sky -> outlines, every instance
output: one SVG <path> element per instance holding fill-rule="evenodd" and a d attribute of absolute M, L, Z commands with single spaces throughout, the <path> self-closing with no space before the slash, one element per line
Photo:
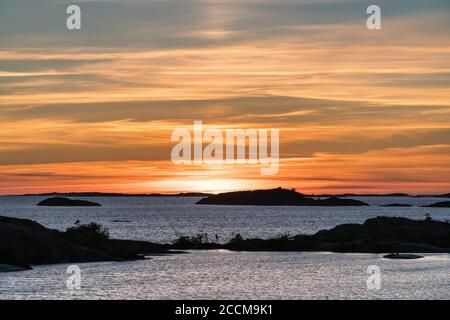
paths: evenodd
<path fill-rule="evenodd" d="M 88 0 L 81 1 L 33 0 L 0 0 L 0 194 L 83 191 L 143 193 L 200 191 L 211 192 L 278 187 L 294 188 L 304 193 L 381 193 L 402 192 L 426 194 L 450 192 L 450 1 L 391 0 L 387 1 L 331 0 Z M 174 165 L 170 158 L 172 148 L 171 133 L 175 128 L 191 128 L 196 120 L 211 128 L 276 128 L 280 130 L 280 169 L 276 176 L 261 176 L 259 165 Z M 66 6 L 79 4 L 82 14 L 82 30 L 66 29 Z M 366 9 L 373 3 L 381 7 L 382 30 L 368 30 Z"/>

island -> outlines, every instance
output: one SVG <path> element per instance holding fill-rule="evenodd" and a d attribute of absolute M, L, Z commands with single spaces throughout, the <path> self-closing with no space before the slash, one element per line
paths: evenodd
<path fill-rule="evenodd" d="M 168 245 L 142 241 L 110 239 L 108 230 L 95 223 L 85 224 L 78 224 L 68 228 L 64 232 L 47 228 L 34 221 L 0 216 L 0 272 L 7 272 L 28 270 L 33 265 L 60 263 L 74 263 L 112 261 L 123 261 L 143 259 L 153 255 L 186 253 L 179 250 L 211 250 L 222 249 L 234 251 L 298 251 L 321 252 L 374 253 L 387 254 L 383 258 L 392 259 L 416 259 L 422 256 L 407 254 L 420 253 L 450 253 L 450 222 L 436 221 L 428 217 L 424 220 L 414 220 L 396 217 L 380 217 L 369 219 L 361 224 L 342 224 L 328 230 L 323 230 L 311 235 L 283 235 L 267 239 L 250 238 L 245 240 L 239 233 L 225 243 L 214 242 L 205 234 L 180 237 Z"/>
<path fill-rule="evenodd" d="M 305 196 L 318 197 L 333 197 L 331 196 L 340 197 L 415 197 L 415 196 L 405 193 L 390 193 L 386 194 L 380 193 L 381 194 L 371 193 L 367 194 L 361 193 L 363 194 L 351 193 L 345 193 L 341 194 L 325 194 L 307 195 Z"/>
<path fill-rule="evenodd" d="M 414 254 L 402 254 L 396 253 L 394 254 L 389 254 L 384 256 L 383 258 L 387 259 L 400 260 L 411 260 L 424 258 L 423 256 Z"/>
<path fill-rule="evenodd" d="M 94 202 L 83 200 L 73 200 L 68 198 L 60 197 L 53 197 L 41 201 L 36 205 L 39 206 L 55 206 L 60 207 L 58 206 L 65 207 L 90 207 L 101 206 L 101 204 Z"/>
<path fill-rule="evenodd" d="M 26 197 L 30 196 L 61 197 L 204 197 L 210 195 L 210 193 L 194 192 L 187 192 L 170 194 L 156 193 L 146 193 L 142 194 L 138 193 L 133 194 L 127 193 L 116 193 L 94 192 L 52 192 L 48 193 L 23 194 L 7 195 L 10 196 L 15 196 Z"/>
<path fill-rule="evenodd" d="M 34 221 L 0 216 L 0 272 L 27 270 L 32 265 L 63 263 L 67 263 L 134 260 L 157 254 L 171 254 L 180 252 L 170 251 L 162 245 L 142 241 L 122 240 L 110 239 L 108 231 L 97 224 L 79 225 L 69 228 L 65 232 L 49 229 Z"/>
<path fill-rule="evenodd" d="M 380 205 L 383 207 L 412 207 L 412 205 L 408 204 L 399 204 L 396 203 L 392 204 Z"/>
<path fill-rule="evenodd" d="M 12 265 L 0 263 L 0 273 L 3 272 L 15 272 L 20 271 L 31 270 L 31 267 L 27 266 L 22 266 Z"/>
<path fill-rule="evenodd" d="M 435 208 L 450 208 L 450 201 L 446 201 L 442 202 L 439 202 L 432 204 L 424 206 L 422 207 Z"/>
<path fill-rule="evenodd" d="M 450 193 L 446 193 L 448 194 L 437 195 L 436 197 L 449 198 L 450 198 Z"/>
<path fill-rule="evenodd" d="M 281 188 L 277 188 L 275 189 L 264 190 L 244 191 L 223 193 L 215 195 L 211 195 L 198 201 L 196 204 L 205 205 L 243 205 L 266 206 L 368 206 L 368 204 L 361 201 L 350 199 L 343 199 L 335 197 L 320 199 L 309 198 L 295 191 Z"/>
<path fill-rule="evenodd" d="M 429 218 L 422 220 L 412 220 L 407 218 L 393 217 L 378 217 L 366 220 L 363 224 L 345 224 L 339 225 L 329 230 L 323 230 L 311 235 L 283 235 L 267 239 L 260 239 L 256 238 L 244 239 L 239 233 L 226 243 L 222 244 L 208 241 L 209 237 L 202 235 L 180 237 L 172 244 L 171 249 L 224 249 L 238 251 L 318 251 L 354 253 L 450 253 L 450 222 L 436 221 Z"/>

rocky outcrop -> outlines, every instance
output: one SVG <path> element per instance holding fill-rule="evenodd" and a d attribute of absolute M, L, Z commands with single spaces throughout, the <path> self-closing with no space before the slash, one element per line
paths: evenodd
<path fill-rule="evenodd" d="M 368 204 L 362 201 L 352 199 L 342 198 L 332 197 L 330 198 L 324 199 L 314 200 L 315 202 L 311 205 L 316 206 L 368 206 Z"/>
<path fill-rule="evenodd" d="M 442 202 L 439 202 L 432 204 L 424 206 L 422 207 L 437 208 L 450 208 L 450 201 L 446 201 Z"/>
<path fill-rule="evenodd" d="M 5 264 L 0 263 L 0 273 L 3 272 L 15 272 L 28 270 L 32 269 L 28 266 L 20 266 Z"/>
<path fill-rule="evenodd" d="M 241 251 L 322 251 L 368 253 L 389 253 L 393 252 L 400 253 L 450 253 L 450 223 L 437 221 L 429 219 L 417 221 L 405 218 L 385 217 L 379 217 L 365 221 L 363 224 L 343 224 L 329 230 L 322 230 L 313 235 L 298 235 L 293 237 L 285 236 L 272 239 L 243 239 L 239 234 L 226 244 L 208 243 L 197 241 L 198 237 L 184 238 L 184 241 L 174 241 L 174 248 L 185 249 L 225 249 Z M 192 238 L 196 241 L 186 241 Z"/>
<path fill-rule="evenodd" d="M 3 265 L 0 270 L 6 270 L 12 266 L 15 268 L 25 268 L 31 265 L 59 263 L 111 261 L 142 259 L 144 254 L 167 253 L 172 253 L 167 250 L 161 245 L 140 241 L 135 241 L 92 238 L 88 236 L 84 237 L 77 237 L 73 236 L 68 233 L 46 228 L 36 222 L 29 220 L 5 217 L 0 217 L 0 264 Z"/>
<path fill-rule="evenodd" d="M 390 204 L 382 205 L 382 207 L 412 207 L 412 205 L 408 204 L 401 204 L 393 203 L 395 204 Z"/>
<path fill-rule="evenodd" d="M 388 259 L 401 260 L 406 260 L 419 259 L 424 258 L 423 256 L 412 254 L 401 254 L 395 253 L 397 254 L 389 254 L 382 257 Z"/>
<path fill-rule="evenodd" d="M 72 262 L 82 262 L 103 261 L 112 260 L 112 258 L 103 253 L 78 246 L 64 239 L 58 231 L 48 229 L 33 221 L 6 217 L 0 217 L 0 263 L 16 265 L 23 265 Z"/>
<path fill-rule="evenodd" d="M 36 205 L 41 206 L 54 206 L 73 207 L 75 206 L 86 207 L 101 206 L 101 204 L 89 201 L 83 200 L 74 200 L 62 197 L 52 197 L 54 198 L 49 198 L 41 201 Z"/>
<path fill-rule="evenodd" d="M 197 204 L 208 205 L 244 205 L 267 206 L 367 206 L 368 204 L 361 201 L 350 199 L 343 199 L 335 197 L 331 197 L 326 199 L 317 199 L 309 198 L 293 190 L 278 188 L 277 189 L 263 190 L 248 191 L 232 192 L 209 196 L 198 201 Z"/>

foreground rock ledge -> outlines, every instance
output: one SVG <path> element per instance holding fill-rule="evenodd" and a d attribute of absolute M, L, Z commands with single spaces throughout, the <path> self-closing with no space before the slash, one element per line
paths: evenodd
<path fill-rule="evenodd" d="M 13 265 L 5 264 L 0 263 L 0 272 L 15 272 L 28 270 L 32 269 L 28 266 L 17 266 Z"/>
<path fill-rule="evenodd" d="M 450 253 L 450 223 L 428 219 L 424 220 L 413 220 L 405 218 L 387 217 L 379 217 L 367 220 L 362 224 L 343 224 L 329 230 L 322 230 L 313 235 L 282 236 L 271 239 L 244 239 L 240 236 L 235 237 L 225 244 L 199 242 L 197 237 L 181 238 L 171 247 L 179 249 L 225 249 L 239 251 L 318 251 L 364 253 Z"/>
<path fill-rule="evenodd" d="M 443 202 L 439 202 L 424 206 L 424 207 L 435 208 L 450 208 L 450 201 L 445 201 Z"/>
<path fill-rule="evenodd" d="M 26 266 L 44 264 L 82 262 L 115 261 L 143 259 L 143 255 L 174 253 L 157 244 L 142 241 L 120 240 L 107 239 L 102 241 L 97 241 L 88 245 L 81 245 L 76 241 L 69 238 L 62 232 L 46 228 L 38 223 L 30 220 L 5 217 L 0 217 L 0 264 L 4 266 L 0 267 L 0 271 L 13 271 L 13 265 L 17 270 L 28 268 Z"/>
<path fill-rule="evenodd" d="M 424 257 L 420 255 L 410 254 L 387 254 L 389 255 L 385 255 L 383 258 L 387 259 L 400 260 L 411 260 L 420 259 L 424 258 Z"/>

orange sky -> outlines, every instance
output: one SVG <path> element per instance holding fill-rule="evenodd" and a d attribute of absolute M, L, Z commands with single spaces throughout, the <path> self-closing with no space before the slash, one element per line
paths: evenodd
<path fill-rule="evenodd" d="M 256 11 L 238 2 L 190 1 L 189 14 L 174 9 L 177 2 L 137 4 L 109 2 L 97 20 L 98 3 L 87 1 L 84 9 L 96 22 L 85 21 L 82 31 L 75 34 L 61 28 L 51 16 L 43 23 L 30 18 L 22 29 L 2 29 L 0 52 L 0 194 L 76 191 L 128 192 L 132 193 L 204 191 L 211 192 L 284 186 L 308 193 L 381 192 L 442 193 L 450 191 L 450 51 L 448 11 L 442 10 L 439 1 L 427 11 L 411 6 L 406 13 L 387 6 L 382 30 L 369 31 L 365 27 L 365 10 L 359 11 L 360 3 L 348 11 L 322 6 L 314 7 L 307 1 L 299 1 L 294 5 L 288 1 L 275 2 L 256 0 L 249 3 Z M 258 165 L 175 166 L 170 159 L 172 129 L 183 127 L 191 129 L 195 120 L 202 120 L 205 126 L 223 128 L 280 128 L 281 171 L 274 177 L 261 177 Z M 110 7 L 128 5 L 134 16 L 116 17 L 104 21 Z M 159 8 L 168 15 L 166 20 L 138 14 L 152 11 L 152 6 L 166 6 Z M 22 7 L 5 6 L 4 15 L 31 14 Z M 328 16 L 331 21 L 308 21 L 303 16 L 308 9 L 314 17 Z M 115 28 L 111 20 L 121 27 L 113 32 L 105 27 Z M 32 11 L 42 18 L 48 13 Z M 128 24 L 119 19 L 133 21 Z"/>

